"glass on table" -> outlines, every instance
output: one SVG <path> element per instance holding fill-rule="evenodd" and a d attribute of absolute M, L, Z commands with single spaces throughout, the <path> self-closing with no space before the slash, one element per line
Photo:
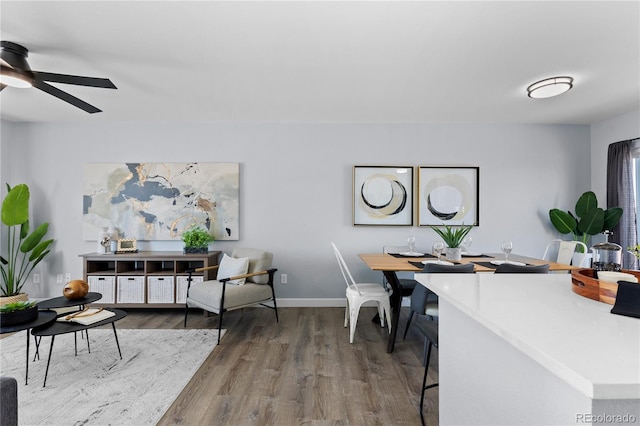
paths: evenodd
<path fill-rule="evenodd" d="M 512 242 L 510 241 L 503 241 L 501 244 L 501 249 L 505 254 L 505 263 L 508 263 L 508 258 L 512 250 Z"/>
<path fill-rule="evenodd" d="M 407 240 L 408 244 L 408 249 L 410 253 L 415 253 L 415 240 L 416 242 L 415 236 L 409 236 Z"/>
<path fill-rule="evenodd" d="M 432 249 L 432 253 L 437 256 L 437 263 L 441 263 L 440 258 L 443 252 L 445 247 L 444 242 L 440 241 L 438 241 L 433 244 Z"/>

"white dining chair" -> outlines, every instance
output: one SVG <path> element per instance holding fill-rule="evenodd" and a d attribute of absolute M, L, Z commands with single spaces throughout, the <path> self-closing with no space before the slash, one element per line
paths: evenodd
<path fill-rule="evenodd" d="M 572 260 L 577 246 L 582 247 L 582 253 L 588 254 L 588 249 L 586 245 L 579 241 L 570 241 L 555 239 L 550 241 L 546 248 L 542 259 L 569 265 L 572 264 Z M 578 264 L 573 266 L 585 267 L 589 265 Z"/>
<path fill-rule="evenodd" d="M 389 293 L 378 283 L 356 283 L 351 274 L 340 252 L 335 244 L 331 242 L 332 246 L 342 274 L 347 286 L 346 291 L 346 298 L 347 302 L 345 310 L 345 318 L 344 327 L 349 326 L 350 343 L 353 343 L 356 326 L 360 308 L 363 304 L 369 301 L 376 302 L 378 313 L 382 327 L 384 327 L 385 321 L 385 316 L 388 325 L 389 333 L 391 333 L 391 310 L 389 297 Z"/>

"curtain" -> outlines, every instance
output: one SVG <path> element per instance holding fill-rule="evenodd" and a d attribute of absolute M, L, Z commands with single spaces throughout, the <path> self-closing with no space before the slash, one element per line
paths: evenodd
<path fill-rule="evenodd" d="M 633 160 L 631 152 L 634 140 L 628 140 L 610 144 L 608 149 L 607 168 L 607 208 L 618 206 L 624 210 L 621 220 L 613 229 L 613 236 L 610 237 L 610 241 L 618 243 L 622 246 L 622 266 L 626 269 L 636 269 L 636 259 L 627 253 L 627 247 L 637 245 L 636 206 L 633 178 Z"/>

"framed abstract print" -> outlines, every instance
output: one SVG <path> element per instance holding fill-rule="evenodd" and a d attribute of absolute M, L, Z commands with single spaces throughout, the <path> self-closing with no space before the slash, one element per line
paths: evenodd
<path fill-rule="evenodd" d="M 443 225 L 479 225 L 479 167 L 419 166 L 418 171 L 418 226 Z"/>
<path fill-rule="evenodd" d="M 414 205 L 413 200 L 414 170 L 413 166 L 353 166 L 353 225 L 413 226 L 413 219 Z"/>

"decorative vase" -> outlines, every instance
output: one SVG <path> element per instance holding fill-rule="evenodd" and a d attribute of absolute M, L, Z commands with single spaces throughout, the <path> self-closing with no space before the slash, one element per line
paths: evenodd
<path fill-rule="evenodd" d="M 0 306 L 2 306 L 6 304 L 12 303 L 20 301 L 28 301 L 29 299 L 28 295 L 25 293 L 21 293 L 10 296 L 4 296 L 0 297 Z"/>
<path fill-rule="evenodd" d="M 460 261 L 462 257 L 462 249 L 459 247 L 451 248 L 453 247 L 446 247 L 445 250 L 445 256 L 447 260 L 454 261 Z"/>
<path fill-rule="evenodd" d="M 37 306 L 33 306 L 33 307 L 26 309 L 8 312 L 4 312 L 0 313 L 0 323 L 2 326 L 6 326 L 18 324 L 35 320 L 38 316 L 38 310 Z"/>
<path fill-rule="evenodd" d="M 188 254 L 207 254 L 208 252 L 208 247 L 204 247 L 200 248 L 196 247 L 184 247 L 183 249 L 183 253 Z"/>
<path fill-rule="evenodd" d="M 86 296 L 89 289 L 88 285 L 85 281 L 81 280 L 72 280 L 65 285 L 63 289 L 63 296 L 69 300 L 74 300 L 82 298 Z"/>
<path fill-rule="evenodd" d="M 573 254 L 572 259 L 572 265 L 575 266 L 585 268 L 590 268 L 591 266 L 592 254 L 590 253 L 577 253 L 577 252 Z"/>

